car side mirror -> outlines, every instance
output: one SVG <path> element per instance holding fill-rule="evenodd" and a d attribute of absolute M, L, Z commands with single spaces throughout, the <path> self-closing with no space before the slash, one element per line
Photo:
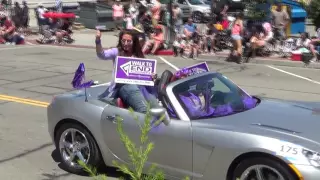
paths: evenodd
<path fill-rule="evenodd" d="M 164 114 L 165 116 L 162 122 L 167 126 L 169 125 L 171 120 L 165 108 L 161 107 L 157 108 L 154 108 L 150 109 L 150 112 L 152 116 L 159 117 L 159 118 Z"/>

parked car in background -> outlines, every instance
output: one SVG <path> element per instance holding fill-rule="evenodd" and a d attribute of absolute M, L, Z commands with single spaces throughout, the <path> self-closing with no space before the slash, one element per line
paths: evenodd
<path fill-rule="evenodd" d="M 239 12 L 243 12 L 245 8 L 245 3 L 244 5 L 243 0 L 232 0 L 228 10 L 228 12 L 232 14 L 232 13 Z M 202 0 L 204 4 L 209 5 L 210 7 L 211 3 L 211 0 Z M 225 0 L 220 0 L 223 1 L 227 1 Z"/>
<path fill-rule="evenodd" d="M 176 2 L 179 6 L 182 11 L 182 15 L 183 21 L 187 21 L 188 19 L 192 14 L 192 10 L 189 5 L 185 4 L 180 4 Z"/>
<path fill-rule="evenodd" d="M 180 6 L 184 5 L 189 7 L 191 11 L 191 15 L 194 22 L 196 23 L 200 23 L 204 21 L 204 20 L 209 18 L 211 10 L 210 11 L 210 6 L 204 3 L 203 1 L 199 0 L 177 0 L 176 3 Z"/>

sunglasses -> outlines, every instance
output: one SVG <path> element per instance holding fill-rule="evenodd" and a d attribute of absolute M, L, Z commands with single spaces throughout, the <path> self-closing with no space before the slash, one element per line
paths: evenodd
<path fill-rule="evenodd" d="M 127 43 L 128 44 L 132 44 L 134 42 L 131 40 L 123 39 L 120 41 L 124 44 Z"/>

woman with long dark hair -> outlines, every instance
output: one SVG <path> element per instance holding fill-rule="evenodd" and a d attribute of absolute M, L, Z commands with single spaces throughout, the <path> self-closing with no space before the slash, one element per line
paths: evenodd
<path fill-rule="evenodd" d="M 117 47 L 103 50 L 101 43 L 101 32 L 97 29 L 96 39 L 95 44 L 96 42 L 96 52 L 98 57 L 103 60 L 113 60 L 114 68 L 112 69 L 116 69 L 115 64 L 115 60 L 117 56 L 124 56 L 129 57 L 144 58 L 139 41 L 137 34 L 134 30 L 127 30 L 121 31 L 119 37 L 119 41 Z M 146 113 L 147 109 L 147 102 L 146 97 L 150 103 L 154 105 L 157 103 L 157 99 L 151 94 L 145 94 L 143 87 L 137 85 L 129 84 L 116 84 L 112 81 L 108 89 L 99 97 L 101 98 L 119 96 L 128 106 L 133 108 L 137 112 Z M 113 80 L 115 75 L 113 70 L 112 78 Z"/>

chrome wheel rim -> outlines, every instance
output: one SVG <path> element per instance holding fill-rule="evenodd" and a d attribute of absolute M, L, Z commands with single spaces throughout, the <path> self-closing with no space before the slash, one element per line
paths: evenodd
<path fill-rule="evenodd" d="M 255 166 L 251 166 L 244 171 L 240 177 L 240 180 L 267 180 L 272 179 L 281 180 L 285 180 L 285 179 L 281 173 L 277 170 L 269 166 L 265 165 L 253 165 Z"/>
<path fill-rule="evenodd" d="M 87 164 L 90 158 L 90 149 L 89 144 L 87 138 L 83 133 L 78 130 L 73 128 L 69 128 L 64 131 L 60 137 L 59 144 L 59 150 L 64 162 L 69 166 L 78 169 L 82 168 L 82 167 L 78 165 L 77 161 L 80 160 Z"/>

